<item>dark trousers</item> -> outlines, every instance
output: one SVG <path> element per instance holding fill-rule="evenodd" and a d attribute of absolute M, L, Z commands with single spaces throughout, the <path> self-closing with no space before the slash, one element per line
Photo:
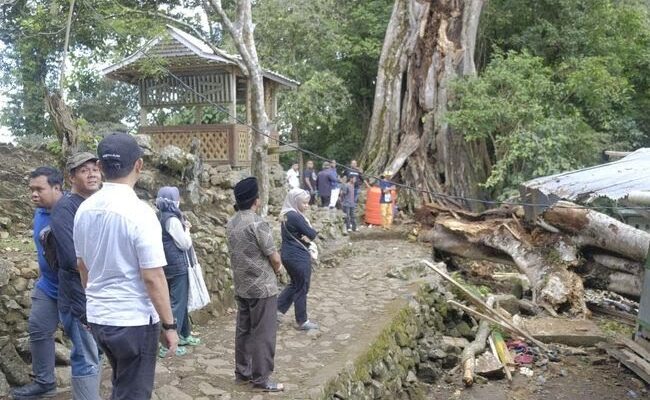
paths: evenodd
<path fill-rule="evenodd" d="M 295 259 L 292 257 L 283 257 L 282 262 L 290 277 L 290 284 L 283 290 L 278 299 L 278 311 L 285 314 L 293 303 L 296 322 L 300 325 L 308 320 L 307 311 L 307 295 L 310 287 L 311 269 L 311 263 L 309 259 Z"/>
<path fill-rule="evenodd" d="M 179 337 L 185 338 L 191 335 L 191 328 L 188 313 L 188 298 L 189 284 L 188 273 L 166 277 L 169 289 L 171 303 L 172 313 L 177 323 L 177 330 Z"/>
<path fill-rule="evenodd" d="M 42 385 L 56 385 L 55 368 L 55 335 L 59 320 L 57 305 L 57 300 L 49 297 L 39 288 L 35 287 L 31 294 L 32 304 L 28 324 L 30 348 L 32 356 L 32 369 L 34 376 L 34 381 Z"/>
<path fill-rule="evenodd" d="M 322 195 L 320 196 L 321 202 L 321 207 L 329 207 L 330 197 L 332 196 L 326 196 Z"/>
<path fill-rule="evenodd" d="M 344 206 L 343 205 L 343 209 L 345 216 L 345 221 L 347 230 L 348 229 L 356 230 L 357 228 L 355 211 L 356 213 L 356 207 Z"/>
<path fill-rule="evenodd" d="M 125 327 L 101 325 L 90 323 L 91 330 L 99 347 L 106 355 L 112 367 L 112 389 L 111 400 L 136 400 L 151 399 L 153 388 L 158 344 L 160 333 L 159 323 L 142 326 Z"/>
<path fill-rule="evenodd" d="M 235 377 L 241 380 L 249 380 L 255 385 L 265 385 L 274 369 L 274 360 L 276 343 L 277 321 L 277 295 L 266 298 L 258 299 L 236 297 L 238 306 L 235 342 Z"/>

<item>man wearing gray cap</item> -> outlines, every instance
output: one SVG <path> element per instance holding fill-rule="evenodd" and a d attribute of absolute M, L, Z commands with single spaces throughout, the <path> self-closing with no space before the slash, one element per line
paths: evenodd
<path fill-rule="evenodd" d="M 98 345 L 106 355 L 112 367 L 112 400 L 148 399 L 152 396 L 159 338 L 168 351 L 167 355 L 175 355 L 178 339 L 163 267 L 167 264 L 163 247 L 161 226 L 152 208 L 137 197 L 134 188 L 143 168 L 142 151 L 133 136 L 126 134 L 112 134 L 101 140 L 97 150 L 100 166 L 106 181 L 101 189 L 81 204 L 75 217 L 73 234 L 78 267 L 85 290 L 87 320 Z"/>
<path fill-rule="evenodd" d="M 69 158 L 66 167 L 71 185 L 71 193 L 63 198 L 52 208 L 50 225 L 56 244 L 56 256 L 58 263 L 58 273 L 59 287 L 57 304 L 60 318 L 66 335 L 71 339 L 72 347 L 70 356 L 72 396 L 73 400 L 100 400 L 99 390 L 100 380 L 100 361 L 98 348 L 87 326 L 86 315 L 86 298 L 77 267 L 73 236 L 74 218 L 79 207 L 84 200 L 100 189 L 101 175 L 96 156 L 88 152 L 79 152 Z"/>

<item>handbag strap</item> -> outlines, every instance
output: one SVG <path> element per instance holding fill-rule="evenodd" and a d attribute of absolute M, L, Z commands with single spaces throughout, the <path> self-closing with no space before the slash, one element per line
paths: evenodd
<path fill-rule="evenodd" d="M 283 227 L 290 236 L 295 240 L 308 252 L 309 252 L 309 249 L 297 238 L 290 232 L 286 226 L 285 222 L 286 222 L 286 218 L 285 216 L 285 221 L 282 222 L 282 225 Z"/>

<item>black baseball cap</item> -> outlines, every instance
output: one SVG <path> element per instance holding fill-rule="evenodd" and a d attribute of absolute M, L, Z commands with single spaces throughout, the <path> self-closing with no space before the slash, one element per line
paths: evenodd
<path fill-rule="evenodd" d="M 124 133 L 116 133 L 107 136 L 98 144 L 97 151 L 98 157 L 104 167 L 112 169 L 126 169 L 131 170 L 136 161 L 143 156 L 143 150 L 138 144 L 136 140 L 132 135 Z"/>

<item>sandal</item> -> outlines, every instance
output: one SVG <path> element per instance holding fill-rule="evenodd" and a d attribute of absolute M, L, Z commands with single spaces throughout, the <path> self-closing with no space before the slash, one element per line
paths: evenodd
<path fill-rule="evenodd" d="M 267 383 L 260 385 L 253 385 L 253 389 L 257 391 L 268 392 L 279 392 L 284 391 L 284 385 L 280 383 L 268 382 Z"/>
<path fill-rule="evenodd" d="M 195 346 L 200 344 L 201 340 L 198 338 L 191 335 L 186 337 L 180 337 L 178 345 L 181 346 Z"/>
<path fill-rule="evenodd" d="M 165 358 L 167 355 L 168 349 L 164 346 L 161 345 L 158 353 L 158 357 L 161 358 Z M 185 348 L 181 347 L 177 347 L 175 354 L 177 356 L 182 356 L 187 354 L 187 350 Z"/>

